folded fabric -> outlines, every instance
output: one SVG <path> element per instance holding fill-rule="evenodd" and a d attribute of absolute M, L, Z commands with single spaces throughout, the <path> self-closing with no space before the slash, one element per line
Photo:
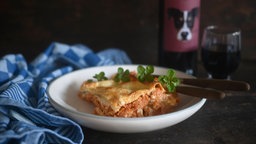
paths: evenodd
<path fill-rule="evenodd" d="M 13 54 L 7 55 L 0 59 L 0 143 L 24 143 L 28 144 L 49 143 L 58 143 L 65 144 L 82 143 L 84 136 L 81 127 L 76 123 L 60 114 L 53 108 L 49 102 L 47 93 L 46 92 L 47 87 L 52 80 L 60 76 L 76 69 L 96 66 L 122 64 L 130 64 L 131 62 L 129 58 L 124 51 L 117 49 L 108 49 L 95 54 L 92 50 L 85 46 L 80 44 L 71 46 L 55 42 L 53 43 L 31 63 L 28 65 L 23 56 L 19 54 L 15 55 Z"/>

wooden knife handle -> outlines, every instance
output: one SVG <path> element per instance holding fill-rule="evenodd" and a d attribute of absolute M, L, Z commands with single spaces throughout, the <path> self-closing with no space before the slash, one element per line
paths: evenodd
<path fill-rule="evenodd" d="M 189 85 L 191 85 L 206 88 L 211 88 L 219 90 L 223 90 L 238 91 L 246 91 L 250 90 L 250 85 L 248 83 L 241 81 L 226 80 L 214 79 L 202 79 L 198 78 L 194 79 L 190 78 L 181 78 L 181 83 Z"/>
<path fill-rule="evenodd" d="M 225 97 L 225 93 L 224 92 L 213 89 L 202 88 L 198 87 L 184 86 L 177 86 L 176 88 L 176 92 L 191 96 L 200 97 L 200 98 L 213 99 L 223 99 Z"/>

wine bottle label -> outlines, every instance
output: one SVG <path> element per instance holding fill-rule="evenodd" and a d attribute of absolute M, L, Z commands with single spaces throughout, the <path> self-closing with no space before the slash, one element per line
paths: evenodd
<path fill-rule="evenodd" d="M 200 0 L 164 0 L 164 6 L 163 11 L 164 9 L 163 36 L 163 46 L 165 51 L 176 52 L 186 52 L 196 50 L 198 47 L 199 37 L 199 33 L 200 11 Z"/>

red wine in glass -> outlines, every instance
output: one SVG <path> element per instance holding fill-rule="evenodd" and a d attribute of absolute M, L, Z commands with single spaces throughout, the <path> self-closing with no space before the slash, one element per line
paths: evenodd
<path fill-rule="evenodd" d="M 235 47 L 234 45 L 224 44 L 214 44 L 210 46 L 207 47 L 209 48 L 204 47 L 201 52 L 203 64 L 208 73 L 210 74 L 212 78 L 221 79 L 227 79 L 229 75 L 233 73 L 238 67 L 240 62 L 241 56 L 241 54 L 240 49 L 236 48 Z"/>
<path fill-rule="evenodd" d="M 208 72 L 209 78 L 224 79 L 230 79 L 230 75 L 238 68 L 240 60 L 241 60 L 241 33 L 239 28 L 231 27 L 211 26 L 209 26 L 205 28 L 202 41 L 201 54 L 203 64 L 207 72 Z"/>

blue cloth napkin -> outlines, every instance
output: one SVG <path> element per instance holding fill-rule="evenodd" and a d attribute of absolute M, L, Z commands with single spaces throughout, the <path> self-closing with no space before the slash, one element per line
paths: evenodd
<path fill-rule="evenodd" d="M 54 42 L 41 54 L 31 63 L 29 65 L 21 54 L 16 55 L 12 54 L 4 56 L 0 60 L 0 143 L 24 143 L 28 144 L 57 143 L 65 144 L 82 143 L 84 136 L 81 127 L 76 123 L 60 114 L 53 108 L 49 102 L 47 93 L 46 92 L 47 87 L 52 80 L 60 76 L 76 69 L 96 66 L 122 64 L 130 64 L 131 62 L 129 58 L 124 51 L 117 49 L 107 49 L 98 53 L 94 53 L 91 49 L 83 45 L 68 45 Z"/>

